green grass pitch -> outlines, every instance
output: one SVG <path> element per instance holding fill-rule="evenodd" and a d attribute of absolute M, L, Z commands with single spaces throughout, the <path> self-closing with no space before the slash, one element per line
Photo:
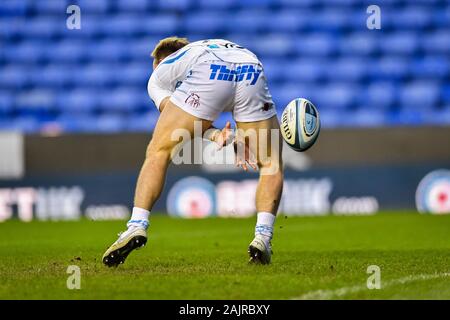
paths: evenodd
<path fill-rule="evenodd" d="M 0 224 L 0 299 L 291 299 L 295 298 L 334 299 L 450 299 L 450 216 L 435 216 L 410 213 L 384 213 L 373 216 L 359 217 L 285 217 L 281 214 L 277 219 L 273 244 L 274 256 L 270 266 L 248 265 L 247 247 L 253 237 L 254 219 L 223 219 L 185 220 L 156 215 L 152 216 L 148 243 L 146 247 L 131 254 L 124 265 L 111 269 L 102 265 L 101 257 L 106 247 L 116 239 L 116 233 L 124 229 L 124 221 L 105 222 L 84 220 L 76 222 L 26 222 L 10 221 Z M 69 290 L 66 286 L 68 265 L 79 265 L 81 272 L 81 290 Z M 381 269 L 381 289 L 368 290 L 366 286 L 368 265 L 378 265 Z"/>

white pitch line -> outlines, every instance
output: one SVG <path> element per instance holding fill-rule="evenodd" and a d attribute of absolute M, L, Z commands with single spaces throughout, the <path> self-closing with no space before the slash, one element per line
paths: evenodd
<path fill-rule="evenodd" d="M 369 290 L 366 285 L 356 285 L 349 287 L 343 287 L 338 289 L 332 290 L 321 290 L 311 291 L 304 294 L 298 297 L 291 298 L 291 300 L 327 300 L 333 298 L 337 298 L 345 296 L 352 293 L 355 293 L 366 290 Z M 381 282 L 381 289 L 391 286 L 409 283 L 409 282 L 429 280 L 446 277 L 450 277 L 450 273 L 440 273 L 436 274 L 427 274 L 413 275 L 401 278 L 394 279 Z"/>

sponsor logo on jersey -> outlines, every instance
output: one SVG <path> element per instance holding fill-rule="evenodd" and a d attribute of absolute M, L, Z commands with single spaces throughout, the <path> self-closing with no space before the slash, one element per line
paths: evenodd
<path fill-rule="evenodd" d="M 255 85 L 263 69 L 254 68 L 256 67 L 253 65 L 245 65 L 239 66 L 234 70 L 228 68 L 224 65 L 211 64 L 210 66 L 211 72 L 209 80 L 233 81 L 237 82 L 246 81 L 250 81 L 249 85 Z"/>
<path fill-rule="evenodd" d="M 190 105 L 190 106 L 194 108 L 198 108 L 200 104 L 200 99 L 199 95 L 195 93 L 191 93 L 185 100 L 185 103 Z"/>

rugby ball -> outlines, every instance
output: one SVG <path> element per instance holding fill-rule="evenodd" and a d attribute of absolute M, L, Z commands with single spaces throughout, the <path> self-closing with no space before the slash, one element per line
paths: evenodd
<path fill-rule="evenodd" d="M 317 139 L 320 131 L 320 121 L 319 114 L 316 108 L 309 100 L 302 98 L 298 98 L 291 101 L 284 110 L 281 117 L 281 132 L 284 139 L 289 146 L 296 151 L 300 152 L 305 151 L 313 145 Z"/>

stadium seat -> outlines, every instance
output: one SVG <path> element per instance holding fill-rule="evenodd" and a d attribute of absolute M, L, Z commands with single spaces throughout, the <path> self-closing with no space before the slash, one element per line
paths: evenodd
<path fill-rule="evenodd" d="M 400 10 L 393 10 L 389 12 L 391 12 L 389 24 L 395 27 L 403 30 L 406 29 L 412 29 L 417 30 L 417 28 L 426 28 L 430 26 L 432 22 L 432 12 L 427 6 L 421 5 L 423 6 L 408 6 Z M 383 19 L 384 17 L 384 11 L 383 13 Z"/>
<path fill-rule="evenodd" d="M 195 1 L 191 0 L 155 0 L 156 2 L 156 6 L 160 9 L 164 11 L 174 10 L 183 11 L 187 10 L 190 6 L 192 1 L 193 2 Z"/>
<path fill-rule="evenodd" d="M 337 46 L 337 40 L 330 35 L 323 33 L 312 33 L 298 36 L 293 42 L 294 50 L 297 55 L 324 56 L 330 55 L 336 50 Z"/>
<path fill-rule="evenodd" d="M 134 61 L 139 60 L 143 60 L 147 61 L 151 58 L 151 53 L 153 49 L 159 41 L 160 39 L 156 37 L 144 37 L 140 38 L 135 38 L 133 42 L 130 42 L 127 49 L 130 60 Z"/>
<path fill-rule="evenodd" d="M 117 10 L 121 12 L 128 11 L 141 12 L 145 11 L 150 8 L 151 8 L 151 4 L 149 1 L 145 0 L 132 0 L 134 1 L 126 0 L 118 0 L 116 6 L 117 4 Z"/>
<path fill-rule="evenodd" d="M 11 94 L 7 91 L 0 91 L 0 114 L 4 114 L 12 111 L 13 109 L 13 98 Z"/>
<path fill-rule="evenodd" d="M 426 56 L 415 60 L 412 64 L 412 74 L 417 78 L 429 78 L 434 79 L 445 78 L 450 72 L 450 61 L 448 57 L 442 56 Z"/>
<path fill-rule="evenodd" d="M 388 114 L 387 123 L 389 125 L 402 126 L 406 125 L 419 126 L 424 124 L 424 115 L 427 112 L 423 112 L 419 110 L 404 109 L 394 112 Z"/>
<path fill-rule="evenodd" d="M 433 16 L 433 25 L 438 28 L 442 28 L 442 30 L 448 30 L 448 29 L 450 25 L 450 8 L 447 4 L 447 6 L 437 6 L 435 7 L 436 9 Z"/>
<path fill-rule="evenodd" d="M 386 56 L 377 61 L 378 60 L 372 60 L 371 63 L 368 63 L 368 69 L 370 74 L 373 79 L 383 79 L 387 80 L 391 79 L 395 80 L 399 80 L 403 79 L 409 75 L 410 69 L 410 63 L 407 58 L 404 58 L 396 56 Z"/>
<path fill-rule="evenodd" d="M 171 13 L 169 14 L 163 14 L 146 16 L 139 20 L 139 24 L 143 32 L 147 35 L 160 35 L 160 38 L 166 37 L 175 34 L 178 29 L 179 24 L 179 20 L 175 14 Z"/>
<path fill-rule="evenodd" d="M 229 32 L 233 32 L 245 34 L 250 34 L 259 32 L 264 30 L 267 26 L 267 22 L 270 17 L 267 13 L 267 11 L 255 9 L 246 9 L 235 12 L 231 12 L 227 15 L 226 19 L 228 23 L 225 30 Z"/>
<path fill-rule="evenodd" d="M 343 110 L 351 108 L 356 99 L 358 91 L 359 93 L 361 89 L 356 85 L 349 84 L 345 85 L 341 83 L 331 83 L 326 85 L 320 86 L 316 89 L 313 102 L 319 109 L 334 109 Z"/>
<path fill-rule="evenodd" d="M 66 29 L 66 23 L 65 19 L 55 18 L 51 16 L 40 16 L 35 18 L 26 20 L 22 23 L 21 32 L 23 35 L 32 39 L 36 39 L 38 37 L 49 38 L 56 37 L 62 30 Z"/>
<path fill-rule="evenodd" d="M 188 32 L 197 33 L 208 32 L 214 34 L 223 31 L 227 27 L 230 22 L 228 18 L 223 15 L 219 12 L 213 12 L 209 11 L 203 13 L 190 15 L 186 17 L 186 18 L 183 22 L 184 29 Z"/>
<path fill-rule="evenodd" d="M 347 117 L 340 117 L 340 119 L 343 123 L 340 124 L 340 126 L 353 127 L 378 127 L 383 126 L 386 122 L 386 115 L 384 111 L 380 109 L 359 109 L 350 113 L 349 113 Z"/>
<path fill-rule="evenodd" d="M 450 82 L 447 83 L 447 84 L 442 87 L 441 92 L 442 99 L 444 103 L 445 104 L 449 106 L 450 106 Z"/>
<path fill-rule="evenodd" d="M 437 53 L 446 54 L 450 53 L 450 30 L 440 30 L 435 32 L 431 32 L 421 39 L 422 50 L 432 53 Z"/>
<path fill-rule="evenodd" d="M 38 13 L 39 15 L 44 14 L 52 14 L 59 15 L 62 13 L 66 14 L 66 10 L 69 5 L 63 1 L 45 0 L 34 1 L 32 0 L 27 0 L 25 1 L 19 1 L 22 2 L 29 2 L 29 8 L 31 7 L 32 8 L 34 12 Z M 92 1 L 87 1 L 90 2 Z"/>
<path fill-rule="evenodd" d="M 307 58 L 302 59 L 292 60 L 291 63 L 285 63 L 284 67 L 281 70 L 284 76 L 287 81 L 298 82 L 313 82 L 317 81 L 323 77 L 327 73 L 329 65 L 323 59 Z"/>
<path fill-rule="evenodd" d="M 338 31 L 344 28 L 347 24 L 348 17 L 348 13 L 344 10 L 340 9 L 325 9 L 319 11 L 315 14 L 306 17 L 310 17 L 308 25 L 311 29 L 319 31 Z"/>
<path fill-rule="evenodd" d="M 248 47 L 258 55 L 262 57 L 278 57 L 283 56 L 287 54 L 292 51 L 292 41 L 286 36 L 279 34 L 272 34 L 261 37 L 256 37 L 251 40 L 251 43 Z M 243 45 L 246 46 L 246 44 Z"/>
<path fill-rule="evenodd" d="M 134 114 L 130 116 L 127 120 L 125 124 L 126 129 L 125 130 L 134 132 L 136 131 L 151 132 L 155 126 L 157 121 L 159 117 L 159 113 L 157 112 L 145 112 L 147 113 L 139 114 Z"/>
<path fill-rule="evenodd" d="M 238 2 L 240 7 L 253 8 L 267 7 L 275 2 L 275 0 L 248 0 L 244 1 L 240 1 Z"/>
<path fill-rule="evenodd" d="M 328 80 L 337 82 L 340 81 L 361 81 L 365 75 L 367 70 L 367 66 L 365 60 L 359 58 L 351 57 L 347 57 L 349 58 L 337 59 L 330 63 L 324 66 L 324 72 Z"/>
<path fill-rule="evenodd" d="M 310 7 L 318 1 L 316 0 L 277 0 L 277 3 L 280 5 L 287 7 L 294 7 L 292 8 L 301 7 Z"/>
<path fill-rule="evenodd" d="M 15 44 L 17 45 L 9 45 L 2 47 L 2 51 L 0 54 L 8 61 L 16 63 L 31 64 L 37 64 L 45 59 L 46 55 L 45 42 L 44 43 L 36 41 L 25 41 Z"/>
<path fill-rule="evenodd" d="M 21 15 L 25 14 L 26 11 L 30 4 L 30 3 L 26 1 L 6 0 L 2 0 L 2 2 L 0 8 L 0 16 L 14 16 Z"/>
<path fill-rule="evenodd" d="M 89 89 L 74 89 L 74 90 L 67 92 L 63 94 L 59 94 L 57 98 L 57 109 L 63 112 L 66 112 L 70 114 L 88 114 L 94 112 L 98 106 L 99 102 L 99 92 Z"/>
<path fill-rule="evenodd" d="M 46 47 L 47 55 L 49 60 L 60 63 L 65 62 L 70 62 L 74 63 L 80 61 L 82 61 L 89 52 L 88 43 L 82 40 L 74 39 L 67 39 L 60 42 L 56 42 L 50 47 Z"/>
<path fill-rule="evenodd" d="M 74 68 L 69 65 L 51 64 L 46 66 L 38 67 L 31 73 L 30 77 L 30 81 L 34 87 L 40 87 L 40 86 L 52 88 L 53 87 L 59 90 L 63 90 L 64 87 L 72 84 L 76 84 L 73 75 L 76 71 Z"/>
<path fill-rule="evenodd" d="M 22 34 L 22 28 L 24 24 L 24 19 L 23 19 L 19 17 L 7 17 L 9 18 L 4 18 L 0 19 L 0 35 L 3 40 L 14 38 Z"/>
<path fill-rule="evenodd" d="M 152 19 L 152 17 L 147 17 L 141 14 L 118 14 L 108 19 L 103 21 L 102 28 L 102 33 L 105 35 L 126 36 L 130 36 L 142 33 L 143 30 L 142 25 L 146 19 Z"/>
<path fill-rule="evenodd" d="M 423 114 L 423 122 L 432 125 L 447 126 L 450 122 L 450 105 L 446 107 L 441 109 L 435 110 L 430 111 Z"/>
<path fill-rule="evenodd" d="M 102 110 L 107 111 L 114 111 L 125 112 L 132 111 L 136 108 L 139 108 L 144 100 L 147 96 L 146 90 L 140 90 L 132 89 L 124 87 L 125 88 L 118 88 L 114 90 L 107 91 L 99 96 L 100 102 L 99 106 Z"/>
<path fill-rule="evenodd" d="M 272 86 L 270 89 L 275 103 L 277 107 L 281 110 L 292 100 L 299 97 L 303 97 L 310 100 L 320 109 L 323 107 L 316 104 L 316 98 L 317 94 L 316 93 L 317 89 L 312 85 L 308 85 L 300 84 L 296 85 L 292 84 L 286 84 L 288 85 L 276 86 Z"/>
<path fill-rule="evenodd" d="M 339 50 L 341 54 L 346 55 L 367 55 L 371 54 L 376 53 L 377 49 L 377 44 L 379 41 L 376 34 L 368 30 L 366 31 L 358 32 L 349 34 L 343 37 L 339 42 Z"/>
<path fill-rule="evenodd" d="M 138 63 L 129 63 L 131 64 L 122 65 L 119 70 L 116 70 L 117 76 L 120 77 L 120 81 L 129 85 L 133 85 L 141 87 L 146 92 L 147 83 L 149 78 L 151 74 L 151 67 L 150 63 L 146 64 Z"/>
<path fill-rule="evenodd" d="M 399 32 L 381 38 L 380 45 L 381 51 L 385 54 L 399 54 L 410 55 L 415 53 L 419 46 L 419 38 L 414 33 L 410 32 L 403 31 Z"/>
<path fill-rule="evenodd" d="M 99 131 L 100 132 L 111 133 L 124 131 L 126 127 L 125 121 L 124 117 L 119 114 L 104 114 L 106 115 L 101 115 L 96 118 L 96 120 L 95 129 Z"/>
<path fill-rule="evenodd" d="M 295 32 L 306 29 L 308 25 L 308 19 L 298 19 L 302 16 L 307 16 L 312 12 L 305 10 L 293 9 L 295 10 L 284 10 L 277 12 L 273 13 L 273 18 L 272 18 L 275 23 L 271 23 L 267 25 L 268 30 L 271 32 L 290 33 L 295 34 Z"/>
<path fill-rule="evenodd" d="M 97 13 L 103 13 L 107 12 L 111 5 L 111 1 L 107 0 L 94 0 L 96 1 L 88 0 L 78 0 L 78 5 L 82 11 L 82 13 L 88 13 L 86 14 Z M 128 1 L 132 3 L 136 1 L 134 0 L 132 1 Z"/>
<path fill-rule="evenodd" d="M 45 110 L 50 110 L 54 109 L 55 94 L 52 90 L 46 89 L 32 89 L 34 90 L 21 91 L 15 98 L 15 108 L 20 109 L 18 110 L 33 112 Z"/>
<path fill-rule="evenodd" d="M 269 84 L 276 82 L 280 82 L 285 80 L 287 75 L 288 75 L 292 74 L 290 72 L 286 73 L 287 67 L 287 66 L 285 62 L 284 61 L 280 61 L 280 59 L 270 58 L 266 58 L 268 59 L 263 59 L 262 62 L 265 74 L 269 82 Z"/>
<path fill-rule="evenodd" d="M 394 82 L 384 81 L 378 82 L 372 82 L 366 89 L 361 91 L 358 98 L 358 104 L 361 108 L 365 108 L 369 110 L 387 110 L 392 107 L 398 98 L 398 92 L 399 88 Z"/>
<path fill-rule="evenodd" d="M 407 84 L 402 87 L 400 93 L 400 102 L 402 110 L 426 110 L 431 109 L 435 106 L 439 99 L 439 87 L 437 83 L 431 82 L 427 82 L 419 81 Z"/>
<path fill-rule="evenodd" d="M 99 129 L 97 125 L 97 116 L 92 115 L 80 114 L 66 113 L 56 118 L 56 122 L 60 124 L 64 132 L 99 132 Z"/>
<path fill-rule="evenodd" d="M 7 65 L 3 67 L 0 73 L 0 88 L 17 89 L 21 89 L 28 83 L 29 79 L 29 71 L 24 67 L 20 65 L 16 65 Z"/>
<path fill-rule="evenodd" d="M 116 62 L 125 59 L 129 57 L 131 53 L 130 48 L 126 40 L 119 41 L 116 39 L 111 39 L 107 39 L 102 41 L 94 41 L 88 44 L 90 49 L 86 53 L 87 58 L 92 62 L 98 61 L 109 62 Z"/>
<path fill-rule="evenodd" d="M 17 117 L 13 117 L 7 121 L 4 121 L 0 120 L 0 127 L 5 129 L 7 130 L 24 132 L 25 133 L 34 133 L 39 131 L 40 127 L 40 122 L 36 117 L 29 115 L 26 116 L 22 115 Z"/>
<path fill-rule="evenodd" d="M 80 70 L 76 70 L 73 75 L 78 85 L 84 86 L 88 86 L 105 87 L 114 83 L 116 75 L 117 76 L 121 77 L 112 69 L 111 65 L 105 64 L 89 64 Z"/>
<path fill-rule="evenodd" d="M 202 9 L 206 10 L 213 9 L 217 9 L 226 10 L 231 8 L 239 2 L 239 0 L 216 1 L 206 0 L 197 0 L 197 5 Z"/>

